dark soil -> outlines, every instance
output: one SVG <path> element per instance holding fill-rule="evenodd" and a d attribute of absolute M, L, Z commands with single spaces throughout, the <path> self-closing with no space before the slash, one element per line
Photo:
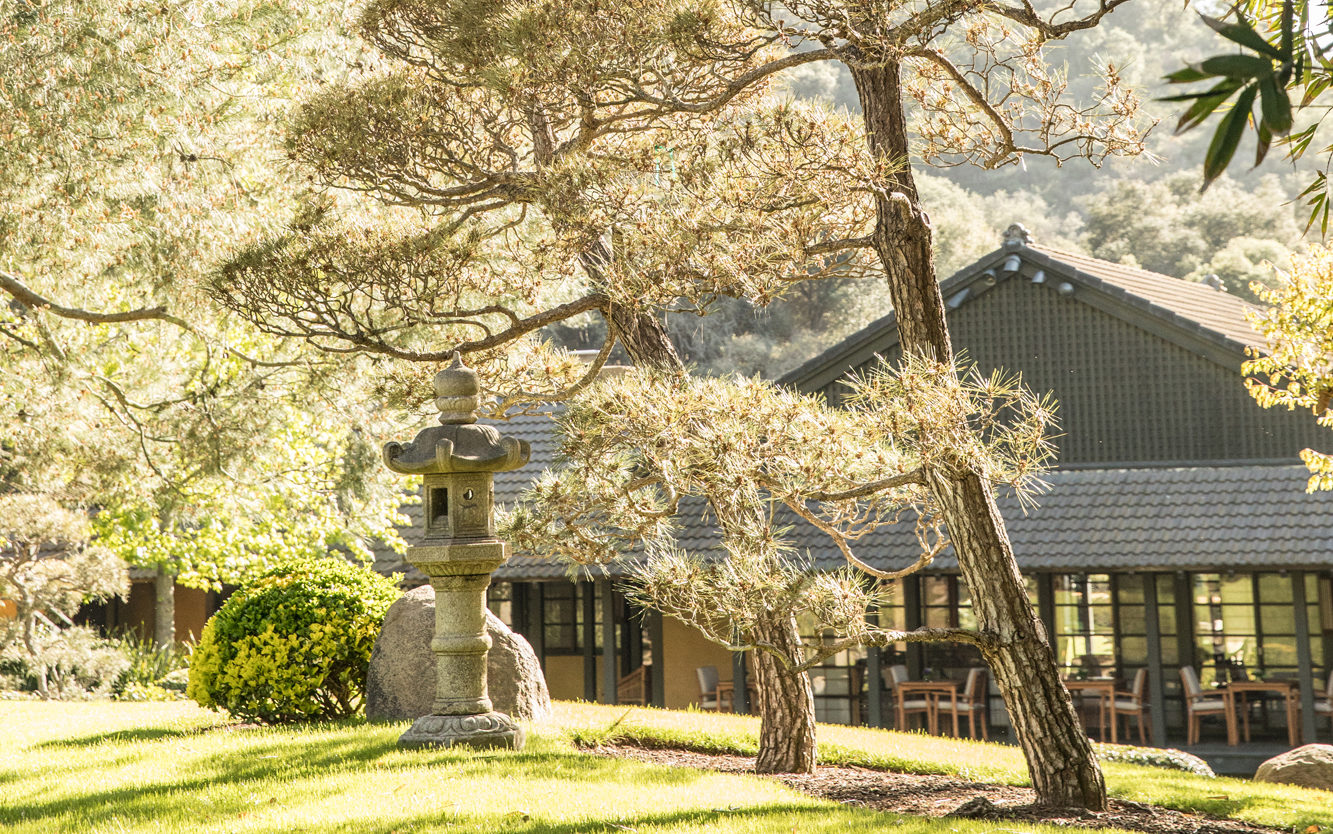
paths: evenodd
<path fill-rule="evenodd" d="M 784 774 L 770 776 L 804 793 L 849 805 L 885 812 L 929 817 L 964 816 L 978 819 L 1023 821 L 1092 828 L 1119 828 L 1157 834 L 1273 834 L 1279 830 L 1234 821 L 1186 813 L 1129 801 L 1112 799 L 1107 812 L 1092 812 L 1035 805 L 1032 789 L 974 782 L 954 777 L 896 773 L 849 766 L 821 765 L 814 775 Z M 594 752 L 613 757 L 634 759 L 658 764 L 754 775 L 753 758 L 666 749 L 651 749 L 629 745 L 598 747 Z"/>

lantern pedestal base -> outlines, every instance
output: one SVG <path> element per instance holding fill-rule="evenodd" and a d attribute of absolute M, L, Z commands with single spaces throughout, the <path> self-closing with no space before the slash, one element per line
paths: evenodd
<path fill-rule="evenodd" d="M 399 747 L 415 748 L 464 746 L 475 748 L 490 749 L 494 748 L 521 750 L 524 743 L 524 730 L 506 714 L 495 712 L 473 715 L 430 715 L 419 717 L 399 739 Z"/>

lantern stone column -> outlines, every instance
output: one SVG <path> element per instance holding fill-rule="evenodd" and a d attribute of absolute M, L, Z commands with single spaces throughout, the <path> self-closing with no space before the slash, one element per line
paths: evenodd
<path fill-rule="evenodd" d="M 493 571 L 509 557 L 509 545 L 495 535 L 493 473 L 522 467 L 531 456 L 528 442 L 502 435 L 492 426 L 475 425 L 480 391 L 477 376 L 455 353 L 452 364 L 434 378 L 441 425 L 422 430 L 410 444 L 386 443 L 384 455 L 387 466 L 397 473 L 424 476 L 425 535 L 420 545 L 409 548 L 405 558 L 427 576 L 436 594 L 436 623 L 431 647 L 437 656 L 436 692 L 431 714 L 418 718 L 398 743 L 410 747 L 447 747 L 456 745 L 521 749 L 524 731 L 509 716 L 494 710 L 487 689 L 487 653 L 492 642 L 486 632 L 485 595 Z"/>

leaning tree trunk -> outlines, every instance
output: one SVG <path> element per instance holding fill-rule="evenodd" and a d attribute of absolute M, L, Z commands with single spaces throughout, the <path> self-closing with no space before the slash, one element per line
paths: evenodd
<path fill-rule="evenodd" d="M 1017 740 L 1024 752 L 1039 803 L 1102 810 L 1107 805 L 1104 780 L 1066 689 L 1060 681 L 1053 651 L 1031 606 L 1001 518 L 988 485 L 973 465 L 961 460 L 927 473 L 928 485 L 938 503 L 973 602 L 978 628 L 996 639 L 982 651 L 1008 709 Z M 877 222 L 871 239 L 886 273 L 903 350 L 949 363 L 954 359 L 934 269 L 929 222 L 921 208 L 908 162 L 909 148 L 897 61 L 852 66 L 872 154 L 898 170 L 877 197 Z"/>
<path fill-rule="evenodd" d="M 816 765 L 816 745 L 813 689 L 807 671 L 793 671 L 771 652 L 760 650 L 753 652 L 761 725 L 756 771 L 760 773 L 813 773 Z M 759 623 L 756 629 L 757 641 L 770 645 L 786 658 L 799 662 L 803 656 L 803 649 L 794 615 L 789 612 L 774 612 Z"/>
<path fill-rule="evenodd" d="M 636 366 L 678 375 L 684 372 L 684 367 L 671 341 L 658 311 L 618 305 L 608 300 L 602 310 L 609 329 L 621 343 Z M 542 109 L 536 107 L 528 113 L 528 125 L 533 143 L 534 162 L 543 169 L 555 163 L 558 142 L 550 120 Z M 611 264 L 614 254 L 605 240 L 599 239 L 589 244 L 579 257 L 582 267 L 594 284 L 606 287 L 605 265 Z M 558 216 L 548 216 L 548 220 L 558 229 L 566 227 Z"/>
<path fill-rule="evenodd" d="M 155 577 L 154 633 L 153 638 L 154 644 L 158 649 L 174 647 L 175 643 L 175 576 L 167 572 L 166 567 L 159 567 Z"/>

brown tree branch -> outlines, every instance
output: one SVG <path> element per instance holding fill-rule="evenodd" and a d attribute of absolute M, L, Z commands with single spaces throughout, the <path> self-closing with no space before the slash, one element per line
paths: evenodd
<path fill-rule="evenodd" d="M 857 248 L 873 248 L 873 240 L 868 236 L 853 238 L 848 238 L 823 242 L 805 247 L 803 252 L 809 256 L 834 253 Z"/>
<path fill-rule="evenodd" d="M 43 309 L 60 317 L 92 323 L 118 323 L 151 320 L 159 320 L 171 323 L 189 331 L 189 326 L 182 320 L 168 313 L 165 306 L 148 307 L 115 313 L 101 313 L 61 305 L 46 298 L 30 288 L 16 277 L 4 272 L 0 272 L 0 289 L 6 292 L 19 302 L 33 309 Z"/>
<path fill-rule="evenodd" d="M 966 96 L 990 119 L 1002 136 L 1003 143 L 1002 150 L 993 155 L 992 162 L 1015 151 L 1015 142 L 1012 130 L 1006 119 L 995 108 L 981 91 L 967 79 L 966 75 L 940 50 L 932 49 L 918 49 L 907 54 L 912 57 L 919 57 L 930 61 L 940 67 L 959 85 Z"/>
<path fill-rule="evenodd" d="M 809 500 L 824 502 L 831 502 L 864 497 L 891 488 L 913 484 L 924 485 L 925 481 L 923 469 L 919 468 L 908 472 L 860 485 L 847 490 L 836 492 L 820 492 L 808 493 L 804 497 Z"/>
<path fill-rule="evenodd" d="M 792 54 L 766 63 L 736 78 L 712 99 L 695 103 L 655 96 L 637 87 L 632 91 L 636 100 L 659 106 L 670 112 L 708 113 L 722 107 L 759 80 L 781 71 L 817 61 L 839 59 L 839 51 L 831 47 Z"/>
<path fill-rule="evenodd" d="M 943 538 L 932 548 L 924 550 L 919 558 L 911 566 L 895 571 L 886 571 L 875 568 L 855 555 L 852 551 L 845 536 L 835 527 L 820 519 L 808 510 L 801 501 L 785 500 L 784 503 L 805 520 L 830 537 L 839 549 L 848 563 L 869 575 L 882 580 L 898 579 L 911 574 L 929 565 L 944 546 Z"/>
<path fill-rule="evenodd" d="M 1098 11 L 1088 16 L 1057 23 L 1043 19 L 1037 12 L 1029 0 L 1023 0 L 1019 6 L 994 5 L 991 9 L 1002 16 L 1038 31 L 1044 40 L 1060 39 L 1073 32 L 1095 27 L 1104 16 L 1129 0 L 1101 0 Z"/>

